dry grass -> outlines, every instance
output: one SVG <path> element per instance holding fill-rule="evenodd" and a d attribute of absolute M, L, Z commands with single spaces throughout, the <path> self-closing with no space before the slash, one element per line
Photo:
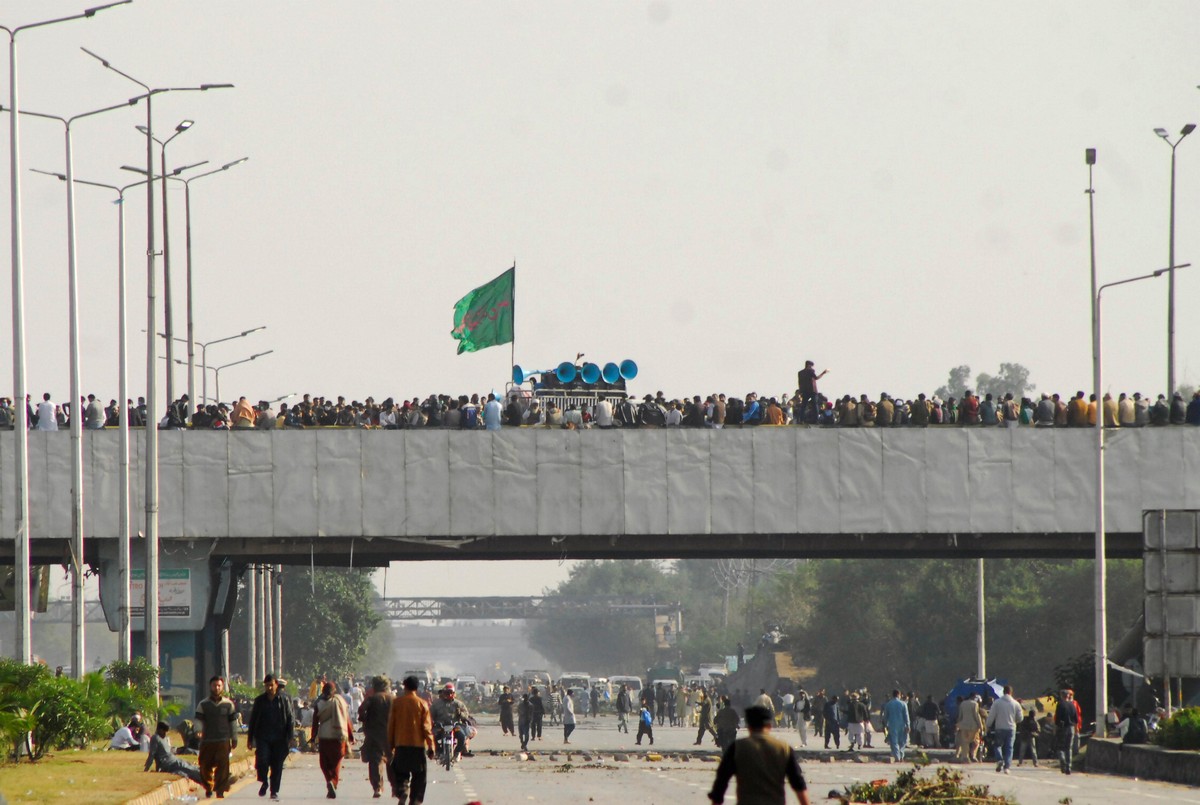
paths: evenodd
<path fill-rule="evenodd" d="M 65 802 L 74 805 L 118 805 L 180 778 L 176 775 L 142 771 L 146 755 L 139 752 L 89 750 L 56 752 L 35 763 L 28 762 L 0 764 L 0 793 L 11 803 L 42 803 Z M 247 756 L 243 741 L 233 755 L 235 761 Z M 186 761 L 195 763 L 195 756 L 183 756 Z"/>

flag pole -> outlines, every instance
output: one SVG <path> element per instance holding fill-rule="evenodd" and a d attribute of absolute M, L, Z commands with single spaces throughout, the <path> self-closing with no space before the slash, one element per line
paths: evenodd
<path fill-rule="evenodd" d="M 511 377 L 512 368 L 515 364 L 515 335 L 516 331 L 515 322 L 515 278 L 516 260 L 514 256 L 514 262 L 512 267 L 513 273 L 513 280 L 511 290 L 511 299 L 513 322 L 513 337 L 510 343 L 510 367 L 509 372 Z"/>

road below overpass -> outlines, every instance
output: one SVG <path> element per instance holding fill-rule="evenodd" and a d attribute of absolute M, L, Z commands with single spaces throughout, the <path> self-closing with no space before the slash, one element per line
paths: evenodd
<path fill-rule="evenodd" d="M 472 743 L 477 757 L 462 760 L 450 772 L 430 764 L 426 805 L 456 805 L 476 801 L 493 805 L 589 803 L 597 805 L 704 803 L 715 774 L 715 752 L 710 741 L 694 755 L 695 729 L 655 726 L 655 749 L 666 756 L 660 760 L 648 760 L 649 745 L 636 746 L 630 737 L 616 732 L 613 717 L 582 719 L 571 739 L 572 756 L 564 754 L 560 727 L 546 732 L 543 742 L 533 744 L 537 760 L 518 760 L 516 738 L 501 736 L 494 718 L 485 717 L 480 736 Z M 971 765 L 968 770 L 969 781 L 989 785 L 994 793 L 1011 794 L 1019 805 L 1056 805 L 1068 800 L 1075 805 L 1128 805 L 1132 803 L 1200 803 L 1200 791 L 1185 786 L 1083 773 L 1064 776 L 1051 762 L 1014 768 L 1009 775 L 997 774 L 993 763 Z M 865 752 L 862 763 L 851 760 L 849 754 L 812 749 L 802 750 L 802 765 L 813 803 L 824 802 L 830 790 L 840 791 L 851 783 L 893 778 L 904 766 L 887 765 L 885 749 Z M 286 802 L 325 802 L 325 785 L 314 754 L 295 756 L 284 774 L 281 796 Z M 337 799 L 354 803 L 373 801 L 364 765 L 350 759 L 344 763 Z M 257 802 L 257 785 L 252 783 L 239 788 L 231 798 L 240 802 Z M 797 733 L 781 729 L 775 733 L 797 745 Z M 616 752 L 629 752 L 627 761 L 614 760 Z M 736 802 L 732 786 L 725 802 Z M 593 753 L 591 761 L 584 758 L 583 752 Z"/>

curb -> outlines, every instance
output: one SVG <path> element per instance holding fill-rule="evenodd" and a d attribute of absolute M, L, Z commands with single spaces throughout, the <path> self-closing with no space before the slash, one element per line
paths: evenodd
<path fill-rule="evenodd" d="M 187 797 L 196 796 L 198 791 L 203 799 L 203 787 L 183 776 L 172 782 L 161 786 L 155 790 L 126 801 L 125 805 L 160 805 Z M 230 767 L 231 785 L 237 782 L 243 775 L 254 770 L 254 758 L 250 757 L 234 763 Z"/>

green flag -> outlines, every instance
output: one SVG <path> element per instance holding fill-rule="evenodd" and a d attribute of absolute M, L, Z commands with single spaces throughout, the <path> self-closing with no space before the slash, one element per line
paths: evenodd
<path fill-rule="evenodd" d="M 490 282 L 473 290 L 455 304 L 453 337 L 459 341 L 457 353 L 469 352 L 513 341 L 515 266 Z"/>

